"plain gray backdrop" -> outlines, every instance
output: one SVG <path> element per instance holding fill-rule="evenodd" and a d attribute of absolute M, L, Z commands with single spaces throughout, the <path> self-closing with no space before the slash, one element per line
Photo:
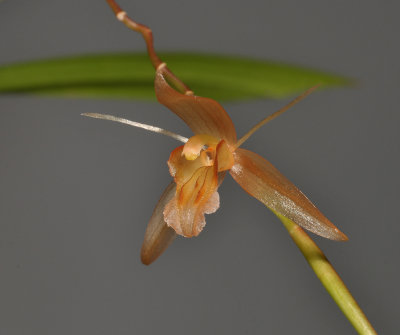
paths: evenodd
<path fill-rule="evenodd" d="M 206 228 L 198 238 L 188 239 L 180 238 L 149 268 L 140 263 L 139 254 L 145 227 L 159 196 L 170 180 L 166 164 L 169 154 L 178 144 L 174 140 L 118 124 L 80 117 L 83 112 L 109 113 L 157 125 L 190 137 L 189 129 L 163 106 L 149 102 L 63 99 L 2 95 L 0 104 L 0 335 L 216 334 L 356 334 L 353 329 L 317 279 L 277 218 L 260 203 L 246 194 L 228 176 L 220 188 L 221 206 L 217 213 L 208 216 Z M 287 62 L 329 71 L 356 79 L 357 87 L 317 92 L 253 136 L 244 146 L 267 158 L 302 190 L 351 239 L 347 243 L 337 243 L 314 236 L 380 334 L 398 334 L 399 330 L 399 171 L 399 90 L 400 86 L 398 1 L 262 1 L 202 0 L 136 1 L 120 0 L 120 4 L 133 17 L 153 29 L 157 50 L 181 50 L 232 54 Z M 7 0 L 0 3 L 0 64 L 66 55 L 119 51 L 144 51 L 144 43 L 140 36 L 118 23 L 104 1 L 52 0 L 28 1 Z M 280 101 L 265 100 L 224 104 L 241 135 L 257 121 L 286 103 L 288 99 Z"/>

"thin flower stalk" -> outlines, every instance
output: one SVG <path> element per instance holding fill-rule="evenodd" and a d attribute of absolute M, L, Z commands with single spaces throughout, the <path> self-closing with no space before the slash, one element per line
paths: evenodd
<path fill-rule="evenodd" d="M 292 221 L 275 212 L 274 213 L 284 225 L 293 240 L 325 288 L 350 322 L 358 333 L 362 335 L 377 335 L 375 330 L 350 292 L 332 265 L 321 250 L 305 231 Z"/>
<path fill-rule="evenodd" d="M 172 73 L 172 72 L 166 65 L 166 63 L 162 62 L 156 53 L 154 49 L 153 42 L 153 37 L 151 29 L 146 26 L 141 24 L 134 21 L 128 16 L 126 12 L 122 10 L 118 4 L 113 0 L 106 0 L 110 7 L 113 11 L 119 21 L 123 22 L 127 27 L 135 31 L 140 33 L 144 39 L 146 43 L 148 54 L 151 62 L 153 66 L 156 70 L 163 68 L 163 72 L 171 84 L 181 93 L 189 95 L 193 95 L 193 93 L 188 86 Z"/>

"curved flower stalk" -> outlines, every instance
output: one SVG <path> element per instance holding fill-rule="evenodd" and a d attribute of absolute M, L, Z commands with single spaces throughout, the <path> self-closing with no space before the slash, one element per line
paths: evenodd
<path fill-rule="evenodd" d="M 146 230 L 141 252 L 141 259 L 144 264 L 149 265 L 158 258 L 178 235 L 189 237 L 197 236 L 205 226 L 205 214 L 215 213 L 219 206 L 218 188 L 228 172 L 243 189 L 268 207 L 279 217 L 325 286 L 346 315 L 361 334 L 375 334 L 374 330 L 328 261 L 323 256 L 317 264 L 308 258 L 311 249 L 324 255 L 300 227 L 323 237 L 338 241 L 345 241 L 349 239 L 325 217 L 300 190 L 284 176 L 268 161 L 254 152 L 241 148 L 242 144 L 259 128 L 285 111 L 313 92 L 318 86 L 313 87 L 276 112 L 257 123 L 251 130 L 238 140 L 233 122 L 220 104 L 212 99 L 196 96 L 159 58 L 154 50 L 151 30 L 147 27 L 132 21 L 114 0 L 107 0 L 118 19 L 134 30 L 141 33 L 146 42 L 149 56 L 155 70 L 155 91 L 158 101 L 169 109 L 184 121 L 195 134 L 189 139 L 157 127 L 142 124 L 108 115 L 88 113 L 82 115 L 120 122 L 172 137 L 184 143 L 171 152 L 168 165 L 173 181 L 165 190 L 155 208 Z M 337 275 L 326 276 L 322 273 Z"/>

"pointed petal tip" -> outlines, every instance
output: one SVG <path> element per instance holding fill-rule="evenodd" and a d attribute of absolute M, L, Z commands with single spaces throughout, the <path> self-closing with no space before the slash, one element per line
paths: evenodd
<path fill-rule="evenodd" d="M 336 241 L 341 242 L 345 242 L 349 240 L 348 236 L 343 233 L 342 232 L 338 230 L 338 232 L 337 230 L 338 235 L 337 239 L 335 239 Z"/>
<path fill-rule="evenodd" d="M 143 251 L 143 247 L 141 253 L 141 260 L 142 264 L 146 265 L 147 266 L 154 262 L 157 258 L 158 257 L 152 257 L 147 253 Z"/>
<path fill-rule="evenodd" d="M 96 113 L 90 113 L 84 112 L 86 113 L 82 113 L 79 115 L 89 117 L 96 118 L 96 115 L 99 115 Z"/>
<path fill-rule="evenodd" d="M 321 234 L 320 236 L 330 239 L 337 242 L 345 242 L 349 240 L 348 236 L 338 229 L 332 222 L 327 219 L 326 219 L 331 229 L 330 230 L 325 236 Z"/>
<path fill-rule="evenodd" d="M 338 229 L 330 220 L 325 217 L 322 217 L 326 220 L 324 222 L 326 225 L 324 231 L 316 231 L 311 227 L 307 227 L 303 226 L 303 229 L 304 228 L 315 234 L 328 239 L 332 240 L 336 242 L 345 242 L 349 240 L 348 236 Z"/>
<path fill-rule="evenodd" d="M 147 266 L 151 264 L 157 260 L 163 253 L 173 241 L 177 236 L 175 232 L 171 228 L 167 227 L 166 231 L 160 233 L 159 241 L 153 244 L 149 244 L 146 240 L 143 243 L 140 256 L 142 264 Z"/>
<path fill-rule="evenodd" d="M 154 241 L 151 242 L 145 237 L 141 250 L 140 259 L 141 257 L 141 262 L 145 265 L 150 265 L 159 258 L 168 247 L 174 240 L 177 236 L 173 229 L 165 225 L 165 227 L 162 231 L 158 232 L 157 237 Z"/>

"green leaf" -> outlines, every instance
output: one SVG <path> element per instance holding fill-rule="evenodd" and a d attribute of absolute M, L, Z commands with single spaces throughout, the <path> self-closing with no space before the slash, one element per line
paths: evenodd
<path fill-rule="evenodd" d="M 86 55 L 7 65 L 0 68 L 0 93 L 15 93 L 78 97 L 103 98 L 123 98 L 147 100 L 155 99 L 153 85 L 154 71 L 146 54 L 138 53 Z M 258 98 L 281 98 L 298 93 L 318 83 L 326 87 L 347 85 L 351 82 L 343 77 L 315 70 L 273 62 L 227 56 L 186 53 L 163 53 L 161 57 L 175 74 L 194 90 L 196 95 L 208 97 L 218 100 L 238 100 Z"/>

